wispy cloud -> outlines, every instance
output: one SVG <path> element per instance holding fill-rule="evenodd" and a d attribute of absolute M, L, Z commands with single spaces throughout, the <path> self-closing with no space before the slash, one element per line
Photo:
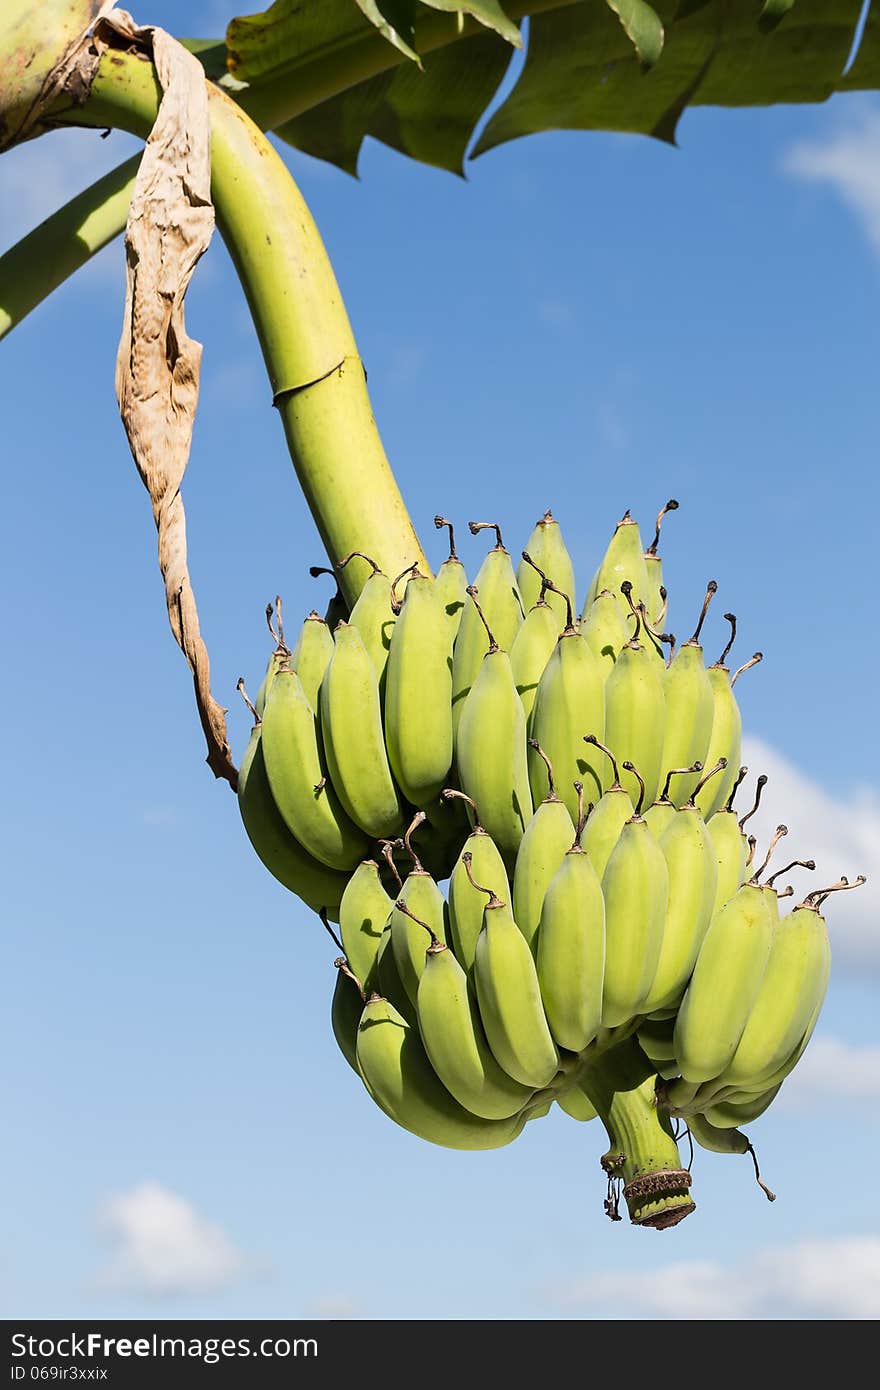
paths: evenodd
<path fill-rule="evenodd" d="M 781 865 L 796 858 L 815 859 L 818 869 L 810 876 L 802 870 L 791 871 L 796 901 L 812 886 L 820 887 L 845 874 L 852 882 L 859 873 L 867 874 L 868 882 L 858 890 L 832 895 L 826 906 L 835 965 L 880 972 L 880 798 L 868 787 L 856 788 L 846 797 L 831 796 L 762 740 L 747 736 L 743 743 L 743 761 L 752 769 L 746 786 L 754 786 L 754 775 L 765 772 L 769 778 L 758 812 L 748 826 L 758 838 L 759 849 L 766 846 L 777 823 L 787 824 L 790 833 L 778 848 L 776 862 Z"/>
<path fill-rule="evenodd" d="M 170 1298 L 215 1292 L 256 1271 L 258 1265 L 239 1250 L 221 1226 L 202 1216 L 188 1200 L 154 1181 L 146 1181 L 107 1200 L 97 1214 L 98 1231 L 112 1250 L 96 1281 L 101 1288 L 138 1293 L 157 1298 Z"/>
<path fill-rule="evenodd" d="M 801 1110 L 820 1108 L 824 1110 L 838 1105 L 851 1107 L 854 1101 L 880 1101 L 880 1045 L 854 1046 L 835 1038 L 818 1036 L 812 1040 L 797 1067 L 785 1084 L 775 1104 L 776 1109 Z"/>
<path fill-rule="evenodd" d="M 607 1271 L 548 1293 L 546 1299 L 561 1308 L 586 1309 L 601 1305 L 601 1316 L 629 1319 L 654 1316 L 685 1317 L 690 1320 L 875 1319 L 880 1313 L 880 1235 L 867 1235 L 825 1240 L 809 1240 L 762 1249 L 735 1265 L 716 1260 L 682 1261 L 664 1265 L 649 1272 L 636 1269 L 623 1272 Z"/>
<path fill-rule="evenodd" d="M 875 251 L 880 255 L 880 111 L 865 108 L 854 122 L 821 139 L 799 142 L 787 151 L 783 166 L 788 173 L 805 180 L 829 185 L 849 207 L 860 222 Z"/>

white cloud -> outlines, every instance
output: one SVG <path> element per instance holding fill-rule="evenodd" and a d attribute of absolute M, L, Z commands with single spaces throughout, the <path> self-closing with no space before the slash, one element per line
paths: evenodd
<path fill-rule="evenodd" d="M 607 1306 L 610 1316 L 630 1319 L 657 1315 L 696 1320 L 873 1319 L 880 1315 L 880 1235 L 867 1235 L 824 1240 L 818 1239 L 764 1249 L 733 1266 L 715 1260 L 685 1261 L 670 1264 L 651 1271 L 605 1272 L 551 1293 L 550 1300 L 560 1307 L 585 1308 L 598 1304 Z"/>
<path fill-rule="evenodd" d="M 796 1109 L 827 1108 L 833 1105 L 850 1105 L 855 1100 L 880 1100 L 880 1046 L 853 1046 L 835 1038 L 818 1036 L 814 1037 L 792 1075 L 785 1082 L 775 1108 Z"/>
<path fill-rule="evenodd" d="M 846 798 L 833 797 L 763 741 L 750 736 L 743 739 L 743 761 L 751 770 L 736 804 L 744 809 L 758 773 L 767 773 L 768 780 L 758 812 L 746 826 L 758 838 L 758 853 L 762 858 L 777 823 L 787 824 L 790 834 L 778 845 L 773 863 L 781 867 L 795 858 L 816 860 L 816 873 L 795 869 L 791 874 L 795 904 L 813 887 L 818 888 L 845 876 L 852 882 L 858 874 L 866 874 L 868 882 L 852 892 L 835 893 L 825 906 L 835 964 L 857 969 L 880 970 L 880 799 L 866 787 L 854 789 Z M 780 887 L 789 883 L 785 875 L 777 882 Z"/>
<path fill-rule="evenodd" d="M 200 1214 L 189 1201 L 154 1181 L 147 1181 L 108 1199 L 98 1213 L 98 1228 L 113 1251 L 98 1278 L 99 1287 L 140 1293 L 161 1298 L 215 1292 L 254 1270 L 254 1264 L 238 1250 L 223 1229 Z"/>
<path fill-rule="evenodd" d="M 787 172 L 802 179 L 829 184 L 857 216 L 875 250 L 880 254 L 880 112 L 866 108 L 855 123 L 821 140 L 799 142 L 787 152 L 783 165 Z"/>

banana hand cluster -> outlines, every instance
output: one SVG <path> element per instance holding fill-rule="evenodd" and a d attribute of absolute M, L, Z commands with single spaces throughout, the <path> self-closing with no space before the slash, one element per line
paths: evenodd
<path fill-rule="evenodd" d="M 279 601 L 267 612 L 275 644 L 253 708 L 255 722 L 238 781 L 241 815 L 254 849 L 274 876 L 339 929 L 340 965 L 332 1007 L 333 1034 L 373 1100 L 399 1125 L 432 1142 L 461 1149 L 506 1145 L 555 1103 L 576 1120 L 602 1119 L 611 1144 L 602 1166 L 623 1188 L 634 1221 L 670 1225 L 693 1207 L 672 1135 L 679 1116 L 705 1148 L 752 1152 L 738 1126 L 765 1111 L 810 1040 L 829 983 L 830 951 L 821 908 L 829 892 L 856 885 L 842 880 L 781 916 L 774 875 L 762 883 L 772 846 L 760 868 L 732 803 L 747 769 L 740 768 L 742 723 L 733 685 L 761 652 L 732 674 L 726 662 L 737 631 L 735 616 L 720 658 L 707 667 L 700 638 L 717 586 L 709 582 L 692 636 L 680 645 L 666 629 L 668 605 L 657 548 L 661 519 L 678 504 L 668 502 L 647 550 L 628 511 L 618 524 L 577 617 L 574 569 L 557 523 L 548 512 L 537 524 L 515 569 L 495 523 L 470 522 L 471 533 L 492 532 L 496 541 L 469 585 L 448 520 L 451 553 L 434 579 L 414 566 L 392 580 L 375 566 L 350 614 L 334 609 L 335 626 L 311 612 L 291 650 L 285 642 Z"/>

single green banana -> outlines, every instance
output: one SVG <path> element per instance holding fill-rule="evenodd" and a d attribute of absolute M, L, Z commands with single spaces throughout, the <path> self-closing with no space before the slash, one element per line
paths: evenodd
<path fill-rule="evenodd" d="M 494 842 L 480 823 L 474 806 L 475 826 L 465 842 L 450 876 L 448 895 L 448 905 L 450 937 L 457 958 L 467 973 L 471 972 L 475 957 L 477 939 L 483 926 L 484 893 L 474 887 L 464 857 L 469 856 L 470 868 L 476 881 L 485 885 L 504 901 L 510 901 L 510 887 L 504 862 Z M 444 793 L 444 797 L 464 797 L 463 793 L 449 789 Z"/>
<path fill-rule="evenodd" d="M 314 711 L 318 710 L 318 694 L 323 677 L 334 650 L 332 632 L 328 623 L 314 610 L 307 615 L 290 658 L 291 668 L 296 671 L 306 698 Z"/>
<path fill-rule="evenodd" d="M 629 618 L 629 606 L 619 599 L 622 583 L 630 583 L 636 605 L 649 598 L 649 587 L 642 543 L 638 526 L 627 511 L 617 526 L 601 563 L 589 588 L 584 613 L 603 589 L 608 589 L 614 594 L 624 621 Z"/>
<path fill-rule="evenodd" d="M 616 663 L 619 654 L 629 637 L 629 630 L 622 616 L 617 598 L 609 589 L 602 589 L 581 617 L 581 631 L 601 667 L 603 679 L 607 680 Z"/>
<path fill-rule="evenodd" d="M 575 827 L 567 808 L 556 793 L 551 762 L 533 738 L 529 744 L 544 760 L 549 786 L 548 794 L 538 806 L 526 829 L 517 855 L 513 881 L 512 900 L 514 918 L 535 955 L 537 948 L 537 936 L 545 895 L 551 880 L 563 861 L 574 839 Z M 474 874 L 478 881 L 487 883 L 498 896 L 502 896 L 496 884 L 489 879 L 481 877 L 480 868 L 474 863 Z M 479 909 L 482 915 L 482 898 Z"/>
<path fill-rule="evenodd" d="M 455 642 L 463 613 L 467 603 L 466 590 L 468 581 L 465 568 L 458 556 L 455 546 L 453 526 L 449 520 L 438 515 L 434 517 L 435 528 L 449 527 L 450 554 L 439 568 L 434 583 L 435 595 L 446 617 L 449 628 L 450 647 Z"/>
<path fill-rule="evenodd" d="M 481 607 L 500 647 L 509 653 L 525 615 L 510 556 L 502 542 L 500 528 L 490 523 L 470 522 L 468 527 L 474 535 L 487 528 L 496 530 L 497 543 L 484 560 L 471 587 L 479 592 Z M 453 725 L 456 735 L 466 699 L 481 670 L 486 648 L 485 625 L 472 604 L 467 604 L 463 611 L 453 651 L 452 694 Z"/>
<path fill-rule="evenodd" d="M 578 814 L 577 797 L 573 786 L 576 781 L 583 781 L 589 801 L 596 803 L 603 793 L 602 759 L 584 741 L 584 731 L 603 731 L 605 722 L 605 688 L 601 667 L 585 638 L 574 625 L 570 603 L 566 597 L 569 619 L 558 640 L 539 682 L 531 720 L 531 734 L 554 764 L 562 798 L 574 822 Z M 547 770 L 533 748 L 529 756 L 529 772 L 533 803 L 540 802 Z"/>
<path fill-rule="evenodd" d="M 702 1148 L 712 1152 L 726 1154 L 749 1154 L 753 1162 L 756 1181 L 769 1201 L 775 1201 L 775 1195 L 761 1179 L 756 1155 L 753 1147 L 747 1136 L 736 1128 L 719 1128 L 713 1125 L 703 1115 L 693 1115 L 688 1118 L 688 1127 L 693 1137 Z"/>
<path fill-rule="evenodd" d="M 366 581 L 352 609 L 349 621 L 358 629 L 375 668 L 377 680 L 381 689 L 396 619 L 391 580 L 371 558 L 358 551 L 353 551 L 339 562 L 337 568 L 343 570 L 354 557 L 362 558 L 372 566 L 372 572 Z"/>
<path fill-rule="evenodd" d="M 551 1034 L 559 1046 L 573 1052 L 581 1052 L 597 1037 L 603 1020 L 603 985 L 605 965 L 605 908 L 602 886 L 592 863 L 581 844 L 586 819 L 581 810 L 574 841 L 548 886 L 541 911 L 537 943 L 537 970 L 543 1004 Z M 580 786 L 581 806 L 584 789 Z"/>
<path fill-rule="evenodd" d="M 690 1084 L 709 1081 L 721 1075 L 733 1057 L 759 992 L 770 952 L 772 920 L 765 892 L 755 881 L 742 886 L 713 917 L 704 938 L 677 1016 L 674 1045 L 683 1080 Z"/>
<path fill-rule="evenodd" d="M 415 866 L 405 880 L 399 895 L 392 907 L 390 917 L 391 940 L 398 972 L 410 1003 L 415 1007 L 420 979 L 425 967 L 426 952 L 431 940 L 436 939 L 445 944 L 447 940 L 446 905 L 442 892 L 433 879 L 416 859 Z"/>
<path fill-rule="evenodd" d="M 723 755 L 728 760 L 727 775 L 705 791 L 697 803 L 706 821 L 725 805 L 731 793 L 741 759 L 742 718 L 733 690 L 734 683 L 743 672 L 762 660 L 762 653 L 757 652 L 731 676 L 724 662 L 736 634 L 736 617 L 731 614 L 724 614 L 732 629 L 731 637 L 719 661 L 708 668 L 707 674 L 713 693 L 713 716 L 711 736 L 704 760 L 710 765 Z"/>
<path fill-rule="evenodd" d="M 742 1099 L 738 1101 L 730 1100 L 711 1105 L 701 1113 L 706 1122 L 719 1129 L 737 1128 L 740 1124 L 751 1123 L 762 1115 L 770 1106 L 781 1088 L 780 1083 L 769 1089 L 749 1097 L 746 1092 L 736 1092 Z"/>
<path fill-rule="evenodd" d="M 481 666 L 465 701 L 459 724 L 456 745 L 456 760 L 462 788 L 479 807 L 482 823 L 494 841 L 511 872 L 526 827 L 532 815 L 532 800 L 528 774 L 525 713 L 515 685 L 508 653 L 499 646 L 483 617 L 481 604 L 477 603 L 475 586 L 468 588 L 472 608 L 478 612 L 490 642 Z"/>
<path fill-rule="evenodd" d="M 337 976 L 331 1003 L 331 1026 L 336 1042 L 347 1062 L 356 1073 L 360 1075 L 356 1054 L 357 1032 L 364 1005 L 357 983 L 346 974 L 343 968 L 344 962 L 341 958 L 337 962 Z"/>
<path fill-rule="evenodd" d="M 465 972 L 450 949 L 434 938 L 428 948 L 426 964 L 418 986 L 417 1011 L 419 1030 L 429 1059 L 439 1079 L 454 1098 L 470 1112 L 482 1118 L 492 1120 L 506 1119 L 520 1112 L 533 1094 L 533 1089 L 514 1080 L 498 1065 L 486 1039 L 478 1008 Z"/>
<path fill-rule="evenodd" d="M 647 576 L 647 586 L 645 601 L 650 623 L 655 624 L 661 623 L 665 615 L 666 592 L 663 583 L 662 563 L 658 551 L 660 532 L 664 516 L 669 512 L 678 509 L 679 503 L 674 499 L 670 499 L 658 513 L 654 537 L 644 554 Z"/>
<path fill-rule="evenodd" d="M 527 722 L 527 732 L 531 731 L 532 715 L 540 679 L 556 646 L 560 630 L 557 615 L 547 602 L 541 599 L 530 608 L 515 638 L 510 651 L 511 667 L 516 688 L 522 702 Z"/>
<path fill-rule="evenodd" d="M 362 984 L 366 983 L 373 969 L 381 939 L 392 909 L 393 901 L 382 884 L 377 863 L 373 860 L 364 860 L 349 878 L 340 903 L 339 920 L 341 940 L 350 969 Z"/>
<path fill-rule="evenodd" d="M 717 880 L 717 867 L 713 845 L 704 822 L 692 799 L 687 800 L 674 816 L 658 842 L 668 870 L 668 899 L 660 953 L 655 975 L 642 1008 L 647 1015 L 677 1007 L 690 978 L 713 913 Z M 717 775 L 721 768 L 720 763 L 705 776 Z"/>
<path fill-rule="evenodd" d="M 661 764 L 664 770 L 705 761 L 711 738 L 715 706 L 712 684 L 706 671 L 700 634 L 711 600 L 718 587 L 713 579 L 708 586 L 696 629 L 692 637 L 679 647 L 668 667 L 664 669 L 665 727 Z M 678 808 L 690 798 L 699 778 L 699 772 L 677 779 L 672 799 Z"/>
<path fill-rule="evenodd" d="M 675 1058 L 673 1037 L 674 1033 L 674 1016 L 661 1020 L 650 1018 L 645 1020 L 639 1027 L 636 1034 L 638 1042 L 649 1059 L 653 1064 L 674 1062 Z"/>
<path fill-rule="evenodd" d="M 283 662 L 268 692 L 264 711 L 262 744 L 267 774 L 275 802 L 288 828 L 310 854 L 329 867 L 342 870 L 353 868 L 365 855 L 368 842 L 363 832 L 349 817 L 327 775 L 327 764 L 323 756 L 315 714 L 307 699 L 298 676 L 288 662 Z"/>
<path fill-rule="evenodd" d="M 410 574 L 392 639 L 386 672 L 384 715 L 385 741 L 391 770 L 406 799 L 420 809 L 435 801 L 446 782 L 453 758 L 451 655 L 449 620 L 435 594 L 435 581 L 414 569 Z"/>
<path fill-rule="evenodd" d="M 598 1113 L 592 1102 L 586 1094 L 577 1084 L 556 1096 L 556 1102 L 562 1110 L 572 1118 L 584 1122 L 597 1118 Z"/>
<path fill-rule="evenodd" d="M 365 1005 L 358 1028 L 356 1056 L 359 1068 L 371 1096 L 396 1123 L 425 1140 L 445 1147 L 475 1150 L 497 1148 L 512 1141 L 526 1124 L 527 1112 L 502 1120 L 485 1120 L 474 1115 L 458 1103 L 443 1086 L 430 1064 L 416 1026 L 409 1023 L 388 1000 L 374 994 Z"/>
<path fill-rule="evenodd" d="M 492 1053 L 505 1072 L 523 1085 L 538 1089 L 547 1086 L 557 1072 L 559 1057 L 546 1020 L 535 964 L 529 947 L 515 921 L 508 905 L 487 888 L 489 894 L 483 915 L 483 926 L 477 941 L 473 973 L 480 1015 Z M 470 860 L 465 858 L 465 866 L 470 869 Z"/>
<path fill-rule="evenodd" d="M 729 900 L 745 880 L 748 844 L 733 808 L 733 799 L 748 769 L 741 767 L 725 807 L 715 812 L 706 824 L 713 846 L 717 868 L 716 895 L 713 910 L 713 915 Z M 767 779 L 763 776 L 758 778 L 758 791 L 759 795 Z"/>
<path fill-rule="evenodd" d="M 342 805 L 355 824 L 371 838 L 389 838 L 399 833 L 403 824 L 402 808 L 388 762 L 384 741 L 379 690 L 375 667 L 357 627 L 350 623 L 339 623 L 335 629 L 333 654 L 320 689 L 320 722 L 330 779 Z"/>
<path fill-rule="evenodd" d="M 315 911 L 324 906 L 331 920 L 337 921 L 342 897 L 348 877 L 324 865 L 309 855 L 288 829 L 274 801 L 266 771 L 262 743 L 262 724 L 258 722 L 254 725 L 238 773 L 238 805 L 248 838 L 261 861 L 274 877 Z"/>
<path fill-rule="evenodd" d="M 618 841 L 624 826 L 634 814 L 633 800 L 620 781 L 617 762 L 609 748 L 599 742 L 594 734 L 585 735 L 585 741 L 604 752 L 608 758 L 613 771 L 613 779 L 589 816 L 582 842 L 601 881 L 610 856 Z"/>
<path fill-rule="evenodd" d="M 648 806 L 655 800 L 662 780 L 665 714 L 664 666 L 652 651 L 650 638 L 638 639 L 642 620 L 638 616 L 635 634 L 622 648 L 614 668 L 605 685 L 605 740 L 622 764 L 625 759 L 638 767 L 645 781 L 645 801 Z M 623 784 L 633 797 L 638 794 L 635 778 L 624 778 Z"/>
<path fill-rule="evenodd" d="M 633 815 L 625 824 L 607 862 L 601 882 L 605 905 L 605 930 L 606 946 L 602 1012 L 602 1027 L 611 1028 L 627 1023 L 644 1010 L 643 1006 L 655 977 L 662 947 L 668 896 L 668 871 L 665 856 L 640 813 L 641 797 Z"/>
<path fill-rule="evenodd" d="M 525 548 L 539 569 L 533 569 L 525 559 L 521 559 L 516 576 L 524 608 L 526 612 L 543 596 L 540 570 L 548 577 L 555 587 L 547 597 L 547 602 L 556 614 L 559 628 L 566 620 L 565 596 L 573 607 L 576 603 L 576 587 L 574 569 L 569 553 L 564 543 L 559 524 L 548 510 L 536 524 Z"/>

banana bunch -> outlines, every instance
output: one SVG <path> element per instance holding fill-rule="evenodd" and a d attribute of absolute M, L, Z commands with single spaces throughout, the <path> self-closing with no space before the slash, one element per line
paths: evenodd
<path fill-rule="evenodd" d="M 662 510 L 647 550 L 628 511 L 618 524 L 577 615 L 574 566 L 552 514 L 540 518 L 515 569 L 496 523 L 469 522 L 470 532 L 495 538 L 470 584 L 447 519 L 450 553 L 434 578 L 413 565 L 393 580 L 365 555 L 371 571 L 350 613 L 337 593 L 325 618 L 310 612 L 292 649 L 285 641 L 280 600 L 266 610 L 274 647 L 252 708 L 255 721 L 239 774 L 239 809 L 253 847 L 271 873 L 321 915 L 340 951 L 331 1015 L 336 1042 L 374 1101 L 398 1124 L 432 1143 L 466 1149 L 504 1146 L 555 1104 L 574 1119 L 602 1118 L 611 1146 L 602 1164 L 621 1183 L 633 1220 L 662 1227 L 692 1209 L 672 1129 L 683 1120 L 703 1147 L 752 1153 L 738 1126 L 765 1111 L 810 1040 L 827 988 L 831 954 L 821 908 L 829 893 L 857 885 L 841 880 L 782 916 L 774 881 L 798 862 L 761 882 L 782 827 L 757 871 L 746 824 L 732 806 L 747 769 L 740 767 L 742 720 L 733 687 L 760 651 L 732 674 L 726 662 L 737 632 L 735 615 L 719 660 L 707 666 L 701 638 L 717 585 L 708 583 L 692 635 L 679 646 L 667 629 L 668 601 L 658 549 L 662 517 L 679 506 L 673 499 Z"/>

